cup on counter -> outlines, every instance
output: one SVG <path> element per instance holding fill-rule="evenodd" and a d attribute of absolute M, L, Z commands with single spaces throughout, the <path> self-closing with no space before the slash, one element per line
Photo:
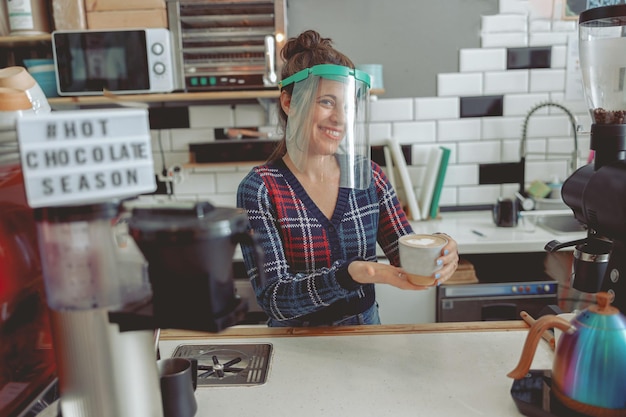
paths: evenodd
<path fill-rule="evenodd" d="M 441 255 L 443 247 L 447 245 L 448 241 L 444 235 L 440 234 L 411 234 L 403 236 L 399 239 L 399 254 L 401 267 L 409 274 L 408 278 L 414 285 L 433 285 L 435 281 L 433 274 L 437 271 L 442 268 L 442 265 L 437 265 L 436 261 Z"/>
<path fill-rule="evenodd" d="M 197 362 L 184 358 L 169 358 L 156 361 L 159 374 L 164 417 L 193 417 L 197 411 L 197 404 L 194 393 L 197 382 Z"/>
<path fill-rule="evenodd" d="M 519 214 L 519 208 L 516 200 L 508 198 L 499 198 L 493 208 L 493 219 L 495 224 L 499 227 L 513 227 L 517 226 Z"/>

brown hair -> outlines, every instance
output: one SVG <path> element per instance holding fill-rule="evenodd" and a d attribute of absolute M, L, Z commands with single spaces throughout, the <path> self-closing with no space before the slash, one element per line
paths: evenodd
<path fill-rule="evenodd" d="M 281 74 L 281 79 L 285 79 L 290 76 L 306 68 L 321 64 L 335 64 L 354 68 L 354 64 L 347 56 L 333 48 L 331 38 L 322 38 L 319 33 L 313 30 L 306 30 L 296 37 L 290 38 L 281 51 L 281 56 L 284 62 Z M 285 132 L 288 117 L 282 108 L 280 100 L 278 100 L 278 109 L 279 123 L 283 132 L 283 137 L 278 143 L 275 149 L 268 159 L 268 162 L 273 162 L 283 157 L 286 152 Z M 294 84 L 291 84 L 281 89 L 289 94 L 293 92 Z"/>

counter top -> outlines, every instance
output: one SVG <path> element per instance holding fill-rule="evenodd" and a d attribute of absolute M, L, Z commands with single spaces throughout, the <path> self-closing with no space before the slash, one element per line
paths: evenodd
<path fill-rule="evenodd" d="M 516 366 L 527 332 L 527 325 L 521 321 L 504 322 L 442 323 L 419 325 L 354 326 L 338 328 L 268 328 L 261 326 L 250 328 L 235 327 L 218 334 L 164 330 L 161 334 L 160 349 L 162 357 L 168 357 L 179 344 L 272 343 L 273 351 L 267 381 L 263 385 L 251 387 L 199 387 L 196 392 L 198 407 L 197 417 L 220 415 L 271 417 L 294 416 L 413 416 L 417 415 L 442 416 L 521 416 L 509 393 L 512 383 L 506 374 Z M 553 354 L 546 343 L 540 343 L 531 369 L 551 369 Z"/>
<path fill-rule="evenodd" d="M 442 213 L 439 219 L 423 221 L 410 221 L 415 233 L 424 233 L 443 232 L 448 234 L 456 240 L 461 254 L 498 253 L 543 252 L 547 242 L 556 239 L 564 242 L 586 237 L 586 232 L 554 234 L 540 227 L 526 227 L 521 224 L 515 227 L 498 227 L 493 223 L 491 211 L 470 211 L 468 212 L 450 212 Z M 474 232 L 482 233 L 481 236 Z"/>
<path fill-rule="evenodd" d="M 555 239 L 565 242 L 586 237 L 586 232 L 553 234 L 540 227 L 527 228 L 520 224 L 516 227 L 498 227 L 493 223 L 491 211 L 480 210 L 480 211 L 447 212 L 441 214 L 440 218 L 426 221 L 410 221 L 415 233 L 427 233 L 442 232 L 448 234 L 457 241 L 460 254 L 511 253 L 544 252 L 544 248 L 547 243 Z M 238 246 L 234 256 L 234 260 L 241 260 L 242 256 Z M 384 257 L 383 249 L 378 248 L 379 257 Z M 572 246 L 561 250 L 573 250 Z M 474 232 L 482 233 L 481 236 Z"/>

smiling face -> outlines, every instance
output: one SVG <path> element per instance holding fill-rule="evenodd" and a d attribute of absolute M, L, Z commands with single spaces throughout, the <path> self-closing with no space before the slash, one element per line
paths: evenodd
<path fill-rule="evenodd" d="M 341 82 L 325 79 L 321 79 L 319 83 L 312 112 L 312 128 L 310 146 L 309 151 L 311 155 L 331 155 L 335 153 L 339 144 L 345 136 L 346 118 L 345 84 Z"/>
<path fill-rule="evenodd" d="M 282 109 L 288 115 L 285 134 L 286 155 L 299 172 L 322 172 L 326 175 L 340 176 L 340 163 L 345 167 L 341 176 L 350 187 L 354 177 L 362 174 L 352 174 L 369 156 L 369 146 L 360 140 L 366 136 L 357 136 L 361 131 L 357 122 L 359 104 L 357 98 L 357 82 L 349 76 L 330 74 L 326 76 L 310 76 L 296 83 L 291 94 L 283 90 L 280 97 Z M 366 171 L 364 175 L 369 175 L 369 163 Z M 362 97 L 365 101 L 367 93 Z"/>

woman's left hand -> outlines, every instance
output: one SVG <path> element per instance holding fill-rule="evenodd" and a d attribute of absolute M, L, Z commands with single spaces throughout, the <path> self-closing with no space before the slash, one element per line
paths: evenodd
<path fill-rule="evenodd" d="M 436 272 L 435 276 L 436 280 L 436 285 L 440 285 L 450 279 L 458 267 L 459 261 L 457 242 L 453 238 L 443 233 L 448 240 L 448 244 L 442 249 L 442 256 L 439 257 L 437 261 L 442 263 L 442 268 Z"/>

